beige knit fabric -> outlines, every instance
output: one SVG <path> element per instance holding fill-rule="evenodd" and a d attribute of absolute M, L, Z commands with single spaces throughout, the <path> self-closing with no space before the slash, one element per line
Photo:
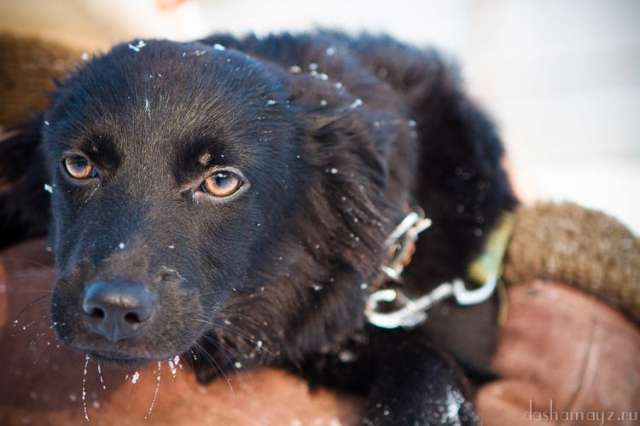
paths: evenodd
<path fill-rule="evenodd" d="M 516 221 L 506 256 L 504 278 L 507 283 L 519 283 L 539 279 L 553 280 L 566 283 L 587 292 L 616 307 L 636 322 L 640 324 L 640 240 L 628 229 L 617 220 L 603 213 L 581 207 L 571 203 L 541 203 L 520 208 L 516 214 Z"/>

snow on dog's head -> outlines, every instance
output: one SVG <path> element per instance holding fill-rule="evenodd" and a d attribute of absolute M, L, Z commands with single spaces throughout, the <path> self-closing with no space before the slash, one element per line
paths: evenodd
<path fill-rule="evenodd" d="M 68 345 L 100 359 L 129 364 L 168 359 L 178 353 L 204 348 L 221 347 L 218 364 L 246 366 L 248 359 L 272 359 L 285 351 L 289 357 L 320 347 L 348 322 L 361 323 L 361 298 L 346 293 L 360 292 L 359 287 L 341 286 L 339 281 L 360 282 L 378 265 L 386 230 L 379 218 L 385 171 L 364 125 L 367 108 L 333 83 L 252 58 L 230 48 L 147 40 L 143 47 L 134 43 L 119 45 L 109 53 L 86 62 L 57 88 L 43 133 L 46 157 L 52 180 L 53 243 L 58 277 L 53 293 L 52 313 L 58 335 Z M 301 312 L 313 321 L 301 325 Z"/>

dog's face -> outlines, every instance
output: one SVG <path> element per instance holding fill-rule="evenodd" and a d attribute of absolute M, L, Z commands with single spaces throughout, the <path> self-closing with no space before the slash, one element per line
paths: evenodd
<path fill-rule="evenodd" d="M 255 291 L 250 276 L 261 262 L 273 259 L 268 250 L 283 232 L 288 211 L 295 211 L 304 165 L 299 161 L 301 128 L 269 73 L 245 56 L 209 48 L 155 42 L 138 52 L 123 46 L 87 65 L 60 90 L 45 123 L 45 144 L 52 177 L 53 243 L 59 275 L 53 298 L 53 318 L 62 339 L 75 348 L 94 353 L 98 357 L 126 360 L 163 359 L 186 350 L 210 327 L 215 314 L 234 293 Z"/>
<path fill-rule="evenodd" d="M 307 123 L 293 104 L 278 77 L 264 65 L 237 52 L 209 47 L 153 41 L 142 48 L 117 47 L 109 54 L 89 62 L 58 89 L 44 125 L 44 146 L 51 176 L 53 224 L 52 241 L 58 274 L 53 294 L 52 315 L 59 337 L 70 346 L 100 358 L 125 363 L 164 359 L 188 350 L 208 331 L 225 321 L 225 310 L 236 301 L 259 299 L 266 286 L 287 290 L 297 260 L 299 269 L 310 269 L 332 242 L 313 240 L 313 231 L 303 238 L 292 236 L 294 219 L 308 213 L 305 206 L 310 196 L 320 197 L 312 182 L 317 176 L 333 179 L 336 185 L 342 177 L 322 164 L 326 159 L 316 152 L 315 165 L 304 147 L 308 134 Z M 317 206 L 318 214 L 333 214 L 331 203 L 342 204 L 354 214 L 353 200 L 360 200 L 368 181 L 355 179 L 348 184 Z M 358 224 L 328 231 L 317 223 L 310 225 L 327 240 L 339 234 L 368 238 L 358 233 Z M 310 283 L 303 293 L 313 293 Z M 359 213 L 364 223 L 368 213 Z M 328 146 L 333 140 L 325 134 Z"/>

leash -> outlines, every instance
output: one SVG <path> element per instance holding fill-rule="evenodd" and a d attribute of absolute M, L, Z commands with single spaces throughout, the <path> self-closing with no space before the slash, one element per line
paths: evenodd
<path fill-rule="evenodd" d="M 442 283 L 429 292 L 417 298 L 411 299 L 399 288 L 382 288 L 370 294 L 366 300 L 365 315 L 370 323 L 378 327 L 387 329 L 404 328 L 412 328 L 427 320 L 427 311 L 437 303 L 452 298 L 459 306 L 468 306 L 480 304 L 488 300 L 496 290 L 501 272 L 502 262 L 513 226 L 513 216 L 509 213 L 504 213 L 487 240 L 484 251 L 471 263 L 468 276 L 474 281 L 482 283 L 478 288 L 469 289 L 461 278 L 457 278 L 450 282 Z M 391 233 L 386 243 L 390 253 L 390 260 L 381 266 L 382 276 L 381 283 L 389 281 L 400 283 L 404 268 L 410 264 L 419 235 L 431 226 L 431 220 L 426 217 L 422 208 L 409 213 Z M 384 304 L 388 308 L 390 303 L 395 303 L 396 309 L 384 309 Z"/>

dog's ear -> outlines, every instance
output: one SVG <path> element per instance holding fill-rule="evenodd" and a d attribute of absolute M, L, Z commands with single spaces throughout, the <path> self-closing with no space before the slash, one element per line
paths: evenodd
<path fill-rule="evenodd" d="M 378 266 L 382 254 L 380 250 L 386 239 L 387 204 L 383 196 L 386 182 L 387 166 L 386 160 L 376 149 L 372 142 L 374 138 L 364 120 L 360 120 L 355 112 L 347 113 L 341 110 L 309 114 L 306 118 L 308 139 L 305 144 L 304 159 L 312 168 L 315 175 L 313 186 L 307 194 L 310 216 L 305 223 L 313 223 L 312 227 L 302 230 L 314 247 L 318 242 L 321 248 L 311 247 L 316 256 L 328 258 L 353 268 L 363 276 L 369 276 Z M 324 246 L 328 253 L 319 253 Z"/>
<path fill-rule="evenodd" d="M 12 129 L 7 130 L 0 134 L 0 248 L 4 247 L 28 238 L 46 234 L 49 217 L 49 194 L 45 190 L 47 172 L 45 168 L 43 155 L 41 151 L 41 138 L 40 131 L 43 119 L 39 117 L 31 121 Z"/>

